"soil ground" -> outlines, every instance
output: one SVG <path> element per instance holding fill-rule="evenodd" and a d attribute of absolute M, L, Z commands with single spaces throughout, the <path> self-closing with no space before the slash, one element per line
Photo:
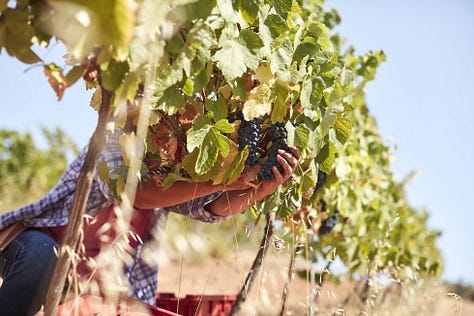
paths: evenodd
<path fill-rule="evenodd" d="M 427 287 L 416 290 L 412 289 L 402 289 L 394 287 L 386 288 L 372 295 L 367 304 L 363 303 L 354 283 L 344 280 L 333 281 L 330 275 L 320 288 L 296 274 L 289 289 L 286 315 L 419 315 L 433 316 L 458 315 L 463 316 L 474 315 L 474 302 L 463 300 L 458 296 L 447 292 L 439 285 L 432 283 Z M 208 259 L 201 261 L 183 259 L 178 262 L 174 261 L 163 262 L 160 267 L 159 282 L 159 293 L 173 293 L 179 297 L 183 297 L 188 294 L 223 295 L 234 295 L 238 293 L 244 281 L 256 253 L 248 251 L 243 251 L 238 254 L 228 256 L 224 259 Z M 249 296 L 240 313 L 245 316 L 262 315 L 280 315 L 282 303 L 282 292 L 287 279 L 289 261 L 287 255 L 273 251 L 269 251 L 263 263 L 263 267 L 255 281 Z"/>

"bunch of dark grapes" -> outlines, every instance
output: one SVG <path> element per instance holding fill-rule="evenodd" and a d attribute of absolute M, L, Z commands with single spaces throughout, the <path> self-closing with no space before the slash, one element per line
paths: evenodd
<path fill-rule="evenodd" d="M 318 231 L 320 235 L 325 235 L 332 231 L 333 228 L 335 227 L 339 220 L 339 211 L 336 209 L 333 215 L 329 217 L 322 221 L 321 225 Z"/>
<path fill-rule="evenodd" d="M 327 178 L 327 174 L 324 172 L 320 170 L 319 169 L 317 179 L 317 183 L 315 189 L 314 188 L 314 193 L 318 192 L 323 186 L 325 183 Z"/>
<path fill-rule="evenodd" d="M 289 147 L 287 144 L 287 132 L 285 127 L 283 123 L 276 123 L 271 126 L 269 131 L 268 136 L 271 142 L 271 145 L 268 152 L 267 160 L 263 164 L 258 174 L 258 179 L 261 181 L 270 181 L 274 179 L 274 176 L 272 171 L 272 167 L 276 166 L 280 172 L 284 171 L 280 164 L 276 160 L 279 148 L 289 152 Z"/>
<path fill-rule="evenodd" d="M 261 132 L 261 127 L 262 121 L 260 118 L 256 118 L 251 121 L 246 121 L 242 119 L 241 123 L 238 130 L 238 146 L 239 150 L 243 150 L 247 145 L 249 150 L 249 154 L 245 162 L 248 166 L 254 166 L 260 162 L 260 159 L 258 155 L 258 144 Z"/>

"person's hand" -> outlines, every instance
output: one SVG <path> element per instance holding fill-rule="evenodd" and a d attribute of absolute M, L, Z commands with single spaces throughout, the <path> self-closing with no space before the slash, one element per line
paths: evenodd
<path fill-rule="evenodd" d="M 276 166 L 272 166 L 272 170 L 274 177 L 274 179 L 270 181 L 262 181 L 256 191 L 260 198 L 266 197 L 271 194 L 276 190 L 278 186 L 284 183 L 291 177 L 295 170 L 298 164 L 299 154 L 296 148 L 290 148 L 290 153 L 280 149 L 276 158 L 277 164 L 278 162 L 283 169 L 281 173 Z"/>

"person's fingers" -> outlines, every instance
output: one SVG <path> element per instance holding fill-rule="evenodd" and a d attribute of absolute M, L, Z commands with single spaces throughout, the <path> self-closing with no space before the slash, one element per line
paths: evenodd
<path fill-rule="evenodd" d="M 281 178 L 285 180 L 289 178 L 293 172 L 293 171 L 296 166 L 296 162 L 294 167 L 293 165 L 292 167 L 290 160 L 291 162 L 291 159 L 287 157 L 285 159 L 284 156 L 286 154 L 278 154 L 277 157 L 277 163 L 281 166 L 283 170 L 282 171 Z"/>
<path fill-rule="evenodd" d="M 292 169 L 295 169 L 298 163 L 298 159 L 290 153 L 282 150 L 279 150 L 279 155 L 285 159 L 287 163 L 291 166 Z"/>
<path fill-rule="evenodd" d="M 298 150 L 294 147 L 290 147 L 290 151 L 291 153 L 294 157 L 295 158 L 297 159 L 295 160 L 299 160 L 300 156 L 300 154 Z"/>
<path fill-rule="evenodd" d="M 274 177 L 274 181 L 278 182 L 276 183 L 280 183 L 284 182 L 284 180 L 283 176 L 279 171 L 275 165 L 274 167 L 273 165 L 272 170 Z M 280 157 L 283 161 L 284 159 Z M 277 155 L 277 159 L 278 161 L 278 157 Z"/>

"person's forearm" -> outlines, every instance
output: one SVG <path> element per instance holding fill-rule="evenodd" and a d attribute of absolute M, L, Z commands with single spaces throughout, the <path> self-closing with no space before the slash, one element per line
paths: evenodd
<path fill-rule="evenodd" d="M 187 182 L 176 182 L 170 187 L 166 189 L 160 187 L 152 180 L 149 181 L 145 181 L 140 184 L 137 190 L 134 206 L 138 208 L 145 209 L 168 207 L 189 201 L 193 199 L 201 197 L 223 190 L 223 185 L 213 185 L 208 182 L 191 183 Z"/>
<path fill-rule="evenodd" d="M 223 216 L 230 216 L 236 214 L 241 213 L 249 209 L 251 206 L 264 199 L 268 194 L 265 194 L 262 190 L 250 188 L 249 189 L 236 191 L 227 191 L 223 193 L 220 197 L 207 205 L 206 206 L 206 210 L 216 215 Z"/>

